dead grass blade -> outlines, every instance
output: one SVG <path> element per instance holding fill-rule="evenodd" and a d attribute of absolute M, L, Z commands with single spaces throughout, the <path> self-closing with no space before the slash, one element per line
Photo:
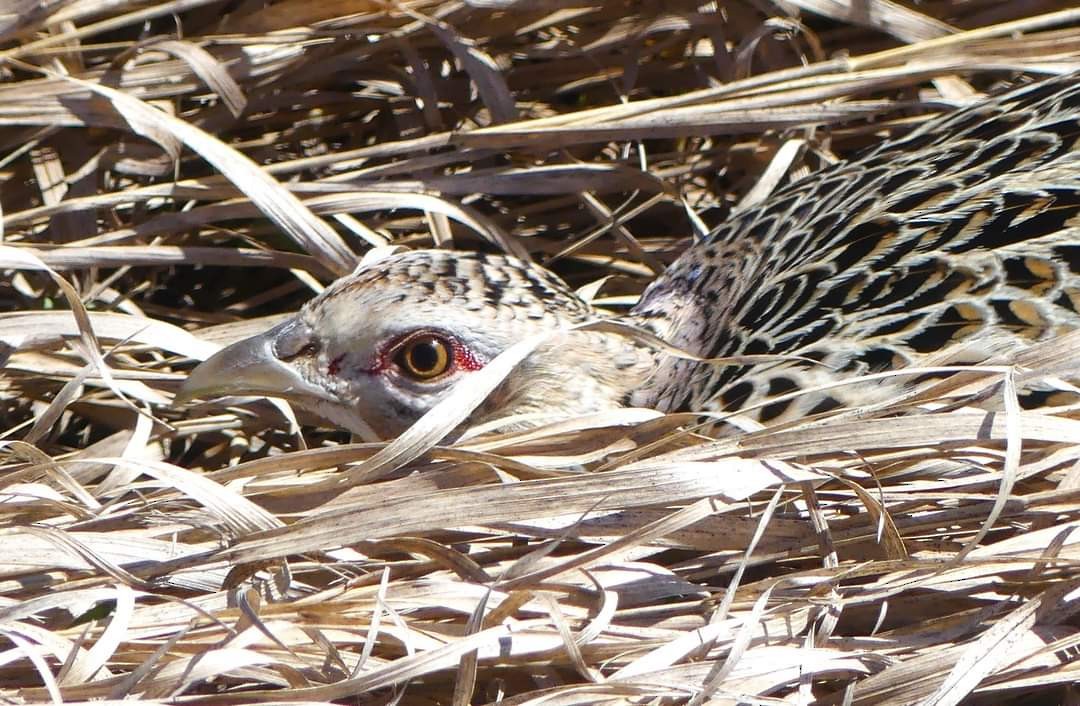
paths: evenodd
<path fill-rule="evenodd" d="M 291 192 L 284 188 L 266 172 L 244 155 L 194 125 L 168 115 L 125 93 L 99 84 L 68 77 L 62 77 L 81 87 L 107 98 L 135 133 L 150 139 L 162 147 L 174 162 L 179 159 L 181 143 L 193 150 L 215 167 L 239 189 L 272 221 L 332 272 L 338 275 L 350 272 L 355 265 L 355 256 L 336 232 L 315 216 Z"/>
<path fill-rule="evenodd" d="M 190 366 L 227 343 L 271 327 L 355 263 L 354 244 L 369 246 L 365 263 L 400 248 L 453 247 L 505 252 L 542 263 L 613 314 L 624 312 L 692 239 L 805 175 L 921 125 L 928 117 L 1040 76 L 1080 69 L 1080 12 L 1073 3 L 847 2 L 603 3 L 484 1 L 68 2 L 11 2 L 0 13 L 0 269 L 0 700 L 13 703 L 322 704 L 347 700 L 417 706 L 445 703 L 620 705 L 647 703 L 999 704 L 1070 703 L 1080 674 L 1077 583 L 1080 579 L 1080 333 L 1067 334 L 970 368 L 945 355 L 915 369 L 838 382 L 882 390 L 879 402 L 764 427 L 746 415 L 626 409 L 569 419 L 518 418 L 467 430 L 460 423 L 535 342 L 523 341 L 470 390 L 391 443 L 360 443 L 308 416 L 291 419 L 265 400 L 237 400 L 180 411 L 167 405 Z M 1028 389 L 1047 398 L 1039 409 L 1023 408 Z M 624 335 L 681 354 L 623 326 Z M 724 363 L 765 364 L 777 358 L 747 357 Z"/>

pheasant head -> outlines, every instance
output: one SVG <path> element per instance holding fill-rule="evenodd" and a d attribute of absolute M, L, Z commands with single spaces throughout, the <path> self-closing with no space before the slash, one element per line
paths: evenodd
<path fill-rule="evenodd" d="M 196 367 L 182 388 L 177 400 L 237 394 L 261 394 L 283 398 L 361 436 L 386 438 L 398 435 L 513 344 L 535 334 L 553 333 L 536 351 L 523 361 L 466 422 L 471 425 L 502 416 L 579 414 L 621 406 L 652 370 L 652 351 L 620 334 L 575 328 L 599 315 L 551 272 L 511 257 L 435 250 L 394 254 L 361 267 L 331 285 L 295 316 L 264 333 L 230 345 Z"/>

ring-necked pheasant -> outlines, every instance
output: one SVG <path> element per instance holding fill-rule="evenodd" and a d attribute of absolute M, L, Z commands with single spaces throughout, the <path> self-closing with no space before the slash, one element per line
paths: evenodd
<path fill-rule="evenodd" d="M 624 321 L 649 330 L 679 348 L 704 358 L 754 354 L 784 354 L 792 359 L 741 365 L 718 365 L 677 358 L 644 341 L 617 332 L 574 329 L 544 345 L 523 361 L 469 421 L 527 412 L 584 413 L 620 405 L 651 406 L 662 410 L 735 409 L 844 376 L 910 365 L 960 343 L 975 357 L 999 353 L 1080 327 L 1080 73 L 1038 82 L 930 121 L 903 138 L 885 142 L 854 161 L 833 165 L 777 191 L 767 201 L 734 217 L 685 252 L 646 291 Z M 220 351 L 191 374 L 181 397 L 254 392 L 285 397 L 355 432 L 369 425 L 382 437 L 397 435 L 499 353 L 531 333 L 570 328 L 599 316 L 551 272 L 511 257 L 431 250 L 392 255 L 337 281 L 283 325 Z M 806 414 L 873 395 L 856 385 L 756 408 L 763 419 Z"/>

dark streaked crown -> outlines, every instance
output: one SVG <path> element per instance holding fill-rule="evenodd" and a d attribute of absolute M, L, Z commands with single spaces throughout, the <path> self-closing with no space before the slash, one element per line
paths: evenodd
<path fill-rule="evenodd" d="M 422 250 L 395 255 L 337 281 L 309 305 L 317 308 L 331 305 L 337 300 L 364 290 L 366 302 L 372 305 L 422 305 L 432 303 L 449 303 L 466 311 L 489 316 L 496 321 L 540 321 L 556 319 L 572 323 L 582 322 L 594 316 L 592 309 L 556 276 L 543 268 L 510 256 L 436 250 Z"/>

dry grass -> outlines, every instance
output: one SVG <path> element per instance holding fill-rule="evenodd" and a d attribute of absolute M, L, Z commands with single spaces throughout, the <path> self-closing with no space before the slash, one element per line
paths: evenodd
<path fill-rule="evenodd" d="M 774 429 L 715 434 L 701 419 L 635 411 L 433 448 L 428 437 L 382 449 L 295 422 L 265 400 L 177 411 L 167 405 L 192 362 L 294 308 L 372 245 L 496 248 L 533 256 L 580 286 L 610 275 L 599 300 L 621 308 L 701 230 L 788 180 L 1012 80 L 1080 67 L 1080 12 L 1067 3 L 978 0 L 753 3 L 411 2 L 116 2 L 8 0 L 0 16 L 0 199 L 3 209 L 0 418 L 0 700 L 460 704 L 822 703 L 827 704 L 1080 703 L 1080 502 L 1080 415 L 1069 406 L 1021 412 L 1013 390 L 1036 379 L 1058 384 L 1080 367 L 1078 338 L 1052 342 L 914 397 Z"/>

